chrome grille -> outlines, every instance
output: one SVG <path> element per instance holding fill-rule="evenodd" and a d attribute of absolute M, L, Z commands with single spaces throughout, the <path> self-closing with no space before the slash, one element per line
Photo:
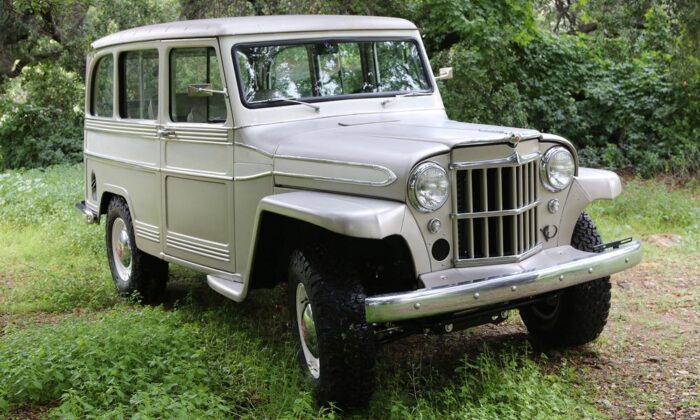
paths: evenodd
<path fill-rule="evenodd" d="M 541 249 L 537 239 L 538 221 L 539 152 L 523 156 L 515 154 L 505 159 L 488 161 L 455 163 L 451 165 L 456 193 L 453 216 L 457 241 L 457 251 L 456 266 L 502 263 L 518 261 Z"/>

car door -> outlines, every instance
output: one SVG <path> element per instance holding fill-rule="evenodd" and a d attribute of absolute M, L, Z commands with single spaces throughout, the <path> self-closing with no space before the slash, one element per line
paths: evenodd
<path fill-rule="evenodd" d="M 161 173 L 162 191 L 162 209 L 165 228 L 164 252 L 173 259 L 228 272 L 235 272 L 233 192 L 233 143 L 231 110 L 226 91 L 217 39 L 198 39 L 167 42 L 163 40 L 167 79 L 166 88 L 162 90 L 163 100 L 167 108 L 162 117 L 159 133 L 163 144 Z"/>

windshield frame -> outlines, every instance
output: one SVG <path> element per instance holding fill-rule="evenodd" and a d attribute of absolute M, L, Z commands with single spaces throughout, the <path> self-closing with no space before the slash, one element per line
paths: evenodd
<path fill-rule="evenodd" d="M 356 36 L 352 37 L 323 37 L 303 38 L 234 43 L 231 49 L 231 53 L 240 102 L 248 109 L 255 109 L 296 105 L 281 100 L 277 102 L 248 102 L 245 98 L 237 53 L 239 48 L 246 47 L 302 45 L 323 42 L 380 42 L 385 41 L 408 42 L 413 43 L 419 53 L 420 61 L 429 89 L 420 90 L 356 93 L 331 96 L 307 97 L 296 97 L 292 99 L 310 103 L 336 101 L 352 99 L 383 98 L 392 98 L 398 95 L 414 92 L 433 94 L 436 90 L 434 82 L 426 55 L 421 43 L 415 37 L 407 36 L 375 36 L 361 37 Z"/>

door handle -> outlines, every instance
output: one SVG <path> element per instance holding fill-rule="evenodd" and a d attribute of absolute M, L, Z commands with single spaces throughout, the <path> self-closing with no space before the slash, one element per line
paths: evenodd
<path fill-rule="evenodd" d="M 170 137 L 174 135 L 175 135 L 175 129 L 167 127 L 159 127 L 157 131 L 158 136 L 163 137 Z"/>

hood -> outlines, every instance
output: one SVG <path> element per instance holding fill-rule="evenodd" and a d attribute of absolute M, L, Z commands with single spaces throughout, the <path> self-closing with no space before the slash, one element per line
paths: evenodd
<path fill-rule="evenodd" d="M 539 137 L 540 133 L 534 130 L 464 123 L 443 119 L 419 119 L 382 117 L 355 116 L 295 123 L 285 128 L 286 135 L 280 137 L 274 155 L 275 185 L 290 187 L 342 192 L 387 198 L 401 201 L 405 199 L 407 178 L 414 165 L 428 158 L 448 153 L 454 147 L 475 145 L 507 143 L 516 138 L 528 138 Z"/>

